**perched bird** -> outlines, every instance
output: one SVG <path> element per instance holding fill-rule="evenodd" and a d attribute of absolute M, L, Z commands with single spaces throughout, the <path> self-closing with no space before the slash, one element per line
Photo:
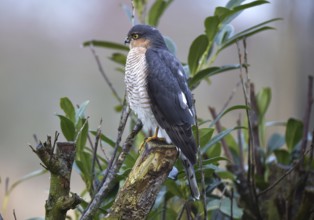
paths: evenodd
<path fill-rule="evenodd" d="M 181 64 L 178 60 L 168 49 L 162 35 L 156 28 L 146 25 L 134 25 L 128 33 L 125 43 L 129 44 L 130 50 L 127 57 L 125 72 L 125 79 L 127 98 L 130 107 L 137 115 L 147 129 L 157 130 L 153 137 L 157 139 L 158 129 L 166 140 L 171 142 L 181 150 L 180 156 L 185 167 L 193 198 L 199 199 L 199 192 L 196 181 L 193 166 L 196 162 L 197 147 L 192 132 L 191 127 L 195 122 L 195 113 L 192 96 L 187 84 L 187 77 Z"/>

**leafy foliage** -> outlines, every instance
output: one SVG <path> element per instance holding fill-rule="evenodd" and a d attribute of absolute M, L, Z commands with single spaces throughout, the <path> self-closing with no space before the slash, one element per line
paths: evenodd
<path fill-rule="evenodd" d="M 202 177 L 204 184 L 204 201 L 187 202 L 190 198 L 189 188 L 186 184 L 186 178 L 182 164 L 178 161 L 175 165 L 179 172 L 175 180 L 167 179 L 162 188 L 147 219 L 179 219 L 181 214 L 188 219 L 204 216 L 206 210 L 208 219 L 251 219 L 249 215 L 254 215 L 255 210 L 250 203 L 253 199 L 248 202 L 245 193 L 247 189 L 241 189 L 241 185 L 247 185 L 250 180 L 245 179 L 249 172 L 245 168 L 244 157 L 249 157 L 250 141 L 252 133 L 258 144 L 254 148 L 259 156 L 255 158 L 260 169 L 252 176 L 258 188 L 253 190 L 262 191 L 275 181 L 269 176 L 275 175 L 272 171 L 272 162 L 281 165 L 291 166 L 293 160 L 292 153 L 299 150 L 304 130 L 302 122 L 296 119 L 288 119 L 285 134 L 273 133 L 266 143 L 266 114 L 271 101 L 271 88 L 262 88 L 257 94 L 253 94 L 251 98 L 256 102 L 256 106 L 238 105 L 229 107 L 220 112 L 212 121 L 198 118 L 199 126 L 193 126 L 193 132 L 199 143 L 202 162 L 195 166 L 197 180 L 200 184 Z M 268 3 L 267 1 L 258 0 L 243 4 L 244 0 L 229 0 L 225 7 L 216 7 L 214 14 L 204 19 L 204 32 L 199 34 L 190 45 L 186 65 L 184 65 L 188 78 L 188 84 L 191 89 L 196 89 L 203 82 L 218 74 L 238 69 L 244 64 L 227 64 L 220 66 L 213 66 L 214 61 L 223 50 L 239 41 L 264 31 L 274 29 L 267 24 L 280 19 L 272 19 L 253 26 L 237 33 L 231 22 L 244 11 Z M 58 114 L 62 133 L 68 141 L 76 141 L 77 151 L 75 162 L 75 169 L 80 175 L 86 187 L 80 196 L 88 195 L 92 197 L 97 189 L 109 164 L 115 147 L 120 151 L 121 147 L 99 129 L 95 130 L 89 130 L 88 119 L 85 115 L 89 101 L 84 102 L 76 108 L 68 97 L 60 98 L 60 107 L 65 114 Z M 133 0 L 134 5 L 139 21 L 150 25 L 157 26 L 163 14 L 174 0 L 156 0 L 151 4 L 146 0 Z M 119 187 L 123 182 L 132 168 L 137 158 L 137 150 L 133 149 L 128 155 L 116 178 L 115 186 L 108 196 L 103 200 L 102 207 L 92 219 L 102 219 L 107 213 L 113 202 Z M 117 70 L 123 73 L 128 47 L 120 43 L 98 40 L 91 40 L 82 44 L 86 47 L 91 46 L 113 50 L 112 55 L 108 58 L 118 66 Z M 224 116 L 233 111 L 254 112 L 258 119 L 252 130 L 240 125 L 230 128 L 218 128 L 217 124 L 222 120 Z M 168 37 L 164 37 L 169 50 L 176 55 L 176 43 Z M 145 133 L 140 133 L 134 143 L 136 147 L 143 139 Z M 132 19 L 131 9 L 127 6 L 123 5 L 124 10 L 130 19 Z M 118 113 L 122 110 L 124 106 L 120 105 L 115 108 Z M 97 146 L 102 146 L 103 154 L 98 153 Z M 243 124 L 247 125 L 250 118 L 244 118 Z M 83 202 L 81 209 L 86 209 L 88 204 Z M 228 157 L 226 151 L 226 145 L 232 157 Z M 88 140 L 94 139 L 95 143 L 89 143 Z M 231 166 L 221 166 L 226 162 Z M 81 213 L 76 211 L 77 219 Z M 12 184 L 12 189 L 19 183 Z M 237 131 L 237 136 L 232 135 Z M 206 200 L 206 205 L 202 204 Z M 215 192 L 217 188 L 219 193 Z"/>

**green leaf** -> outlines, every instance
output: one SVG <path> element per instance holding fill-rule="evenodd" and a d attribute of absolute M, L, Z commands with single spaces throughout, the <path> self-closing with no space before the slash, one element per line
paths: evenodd
<path fill-rule="evenodd" d="M 216 7 L 214 14 L 214 16 L 218 18 L 219 19 L 219 23 L 223 23 L 223 22 L 227 16 L 228 17 L 231 13 L 232 15 L 233 11 L 227 8 L 223 7 Z"/>
<path fill-rule="evenodd" d="M 289 164 L 291 160 L 291 156 L 289 152 L 287 150 L 283 149 L 278 149 L 274 151 L 274 153 L 276 157 L 278 163 L 286 165 L 290 165 Z"/>
<path fill-rule="evenodd" d="M 185 64 L 183 64 L 183 68 L 185 73 L 187 77 L 190 77 L 191 73 L 190 72 L 189 66 Z"/>
<path fill-rule="evenodd" d="M 268 1 L 262 0 L 256 0 L 254 1 L 253 1 L 249 3 L 241 5 L 236 6 L 231 10 L 236 11 L 240 11 L 250 8 L 264 4 L 269 3 Z"/>
<path fill-rule="evenodd" d="M 235 180 L 236 178 L 236 176 L 232 173 L 227 170 L 226 170 L 219 168 L 220 169 L 216 169 L 215 173 L 222 179 L 226 179 Z"/>
<path fill-rule="evenodd" d="M 200 146 L 203 147 L 208 143 L 208 142 L 211 138 L 214 131 L 214 129 L 210 128 L 201 128 L 200 130 L 199 128 L 199 132 Z"/>
<path fill-rule="evenodd" d="M 115 141 L 114 141 L 105 135 L 103 134 L 100 135 L 101 140 L 108 144 L 110 145 L 108 146 L 115 147 Z M 91 131 L 91 135 L 92 133 L 95 137 L 97 135 L 97 131 Z"/>
<path fill-rule="evenodd" d="M 180 190 L 180 189 L 174 180 L 168 179 L 164 182 L 164 184 L 167 188 L 167 191 L 171 193 L 176 196 L 181 197 L 179 198 L 184 198 L 183 191 L 184 190 Z"/>
<path fill-rule="evenodd" d="M 84 48 L 85 47 L 89 46 L 102 47 L 110 49 L 118 50 L 129 51 L 129 47 L 125 46 L 125 45 L 113 42 L 107 41 L 91 40 L 92 41 L 87 41 L 83 43 Z"/>
<path fill-rule="evenodd" d="M 64 136 L 67 140 L 68 141 L 74 141 L 75 139 L 76 132 L 75 130 L 75 126 L 73 122 L 68 118 L 62 115 L 56 115 L 59 117 L 60 121 L 60 125 L 62 132 Z"/>
<path fill-rule="evenodd" d="M 7 194 L 10 194 L 17 186 L 26 181 L 35 177 L 41 176 L 42 175 L 48 172 L 48 170 L 44 169 L 39 169 L 41 170 L 36 170 L 22 177 L 18 180 L 13 183 L 9 188 L 9 193 Z"/>
<path fill-rule="evenodd" d="M 234 157 L 238 157 L 239 151 L 239 146 L 234 137 L 231 133 L 227 135 L 224 138 L 225 141 L 230 150 L 233 150 L 234 154 L 233 155 Z M 245 144 L 243 143 L 242 143 L 243 145 Z"/>
<path fill-rule="evenodd" d="M 76 121 L 77 121 L 81 118 L 85 118 L 84 113 L 85 115 L 85 110 L 86 110 L 88 103 L 89 105 L 89 100 L 88 100 L 84 102 L 83 102 L 76 111 Z"/>
<path fill-rule="evenodd" d="M 190 47 L 189 53 L 188 56 L 188 63 L 190 71 L 190 72 L 193 76 L 197 70 L 199 66 L 199 63 L 204 53 L 205 52 L 209 42 L 208 43 L 208 39 L 206 35 L 200 35 L 193 41 Z"/>
<path fill-rule="evenodd" d="M 80 155 L 77 155 L 77 158 L 75 162 L 76 168 L 84 182 L 85 182 L 86 188 L 89 192 L 90 191 L 92 184 L 92 179 L 91 181 L 92 176 L 92 172 L 91 174 L 92 168 L 92 155 L 89 153 L 83 151 Z"/>
<path fill-rule="evenodd" d="M 121 65 L 125 66 L 126 62 L 126 58 L 127 59 L 125 54 L 119 53 L 113 53 L 109 59 L 116 63 L 117 63 Z"/>
<path fill-rule="evenodd" d="M 69 98 L 65 97 L 64 97 L 60 99 L 60 106 L 62 110 L 63 110 L 66 115 L 66 117 L 70 119 L 74 124 L 75 122 L 75 109 L 72 103 Z"/>
<path fill-rule="evenodd" d="M 254 1 L 246 4 L 240 5 L 238 5 L 232 8 L 228 14 L 224 15 L 223 22 L 224 24 L 228 24 L 233 20 L 246 9 L 248 9 L 257 6 L 267 3 L 269 3 L 268 1 L 260 0 L 256 1 Z"/>
<path fill-rule="evenodd" d="M 227 24 L 223 26 L 223 27 L 216 36 L 215 41 L 216 44 L 219 45 L 220 45 L 227 41 L 234 33 L 234 28 L 231 24 Z"/>
<path fill-rule="evenodd" d="M 281 20 L 280 18 L 276 18 L 274 19 L 268 20 L 252 27 L 245 30 L 237 34 L 236 34 L 229 39 L 223 44 L 222 44 L 220 48 L 218 49 L 217 54 L 223 50 L 225 48 L 244 38 L 246 38 L 262 31 L 268 30 L 272 30 L 274 29 L 273 27 L 265 26 L 263 26 L 267 24 L 276 21 Z"/>
<path fill-rule="evenodd" d="M 219 18 L 216 16 L 211 16 L 206 18 L 204 23 L 205 27 L 205 32 L 207 36 L 210 43 L 211 44 L 212 44 L 219 29 Z"/>
<path fill-rule="evenodd" d="M 225 160 L 227 160 L 227 158 L 219 156 L 214 156 L 216 157 L 213 157 L 209 159 L 203 160 L 202 163 L 204 165 L 211 164 L 215 164 L 220 161 Z"/>
<path fill-rule="evenodd" d="M 114 107 L 114 110 L 117 112 L 122 112 L 123 108 L 123 105 L 118 105 Z"/>
<path fill-rule="evenodd" d="M 135 0 L 133 1 L 135 9 L 135 10 L 137 13 L 139 17 L 140 21 L 144 20 L 142 19 L 143 17 L 143 13 L 145 10 L 147 4 L 147 0 Z"/>
<path fill-rule="evenodd" d="M 132 22 L 132 11 L 131 7 L 127 4 L 122 3 L 121 6 L 122 10 L 123 8 L 124 13 L 127 17 L 130 22 Z"/>
<path fill-rule="evenodd" d="M 290 118 L 287 123 L 286 129 L 285 136 L 286 143 L 290 153 L 291 152 L 295 147 L 301 140 L 303 135 L 303 123 L 299 120 L 291 118 Z"/>
<path fill-rule="evenodd" d="M 285 139 L 283 135 L 276 133 L 275 133 L 269 138 L 267 146 L 267 150 L 269 154 L 273 152 L 273 151 L 278 149 L 282 147 L 285 143 Z"/>
<path fill-rule="evenodd" d="M 155 2 L 150 9 L 147 18 L 147 23 L 152 26 L 156 26 L 155 27 L 158 25 L 160 17 L 161 17 L 164 12 L 172 2 L 174 0 L 156 0 Z"/>
<path fill-rule="evenodd" d="M 219 143 L 214 144 L 210 147 L 209 148 L 206 152 L 206 155 L 209 157 L 219 157 L 221 154 L 221 143 L 217 142 Z"/>
<path fill-rule="evenodd" d="M 138 154 L 133 151 L 129 151 L 131 152 L 126 156 L 123 166 L 123 169 L 132 169 L 135 163 L 137 158 L 138 158 Z"/>
<path fill-rule="evenodd" d="M 248 110 L 249 108 L 248 106 L 244 105 L 234 105 L 236 106 L 232 106 L 225 110 L 219 113 L 216 118 L 212 121 L 208 127 L 211 127 L 215 125 L 217 121 L 218 121 L 225 115 L 230 112 L 235 110 L 239 110 L 243 109 L 244 110 Z"/>
<path fill-rule="evenodd" d="M 175 42 L 169 37 L 165 36 L 163 36 L 164 39 L 167 47 L 172 54 L 176 55 L 177 49 Z"/>
<path fill-rule="evenodd" d="M 240 65 L 223 65 L 225 66 L 217 67 L 210 67 L 202 70 L 196 73 L 193 77 L 189 78 L 188 84 L 189 84 L 190 89 L 194 89 L 198 86 L 201 81 L 209 77 L 216 75 L 216 74 L 232 70 L 240 68 Z"/>
<path fill-rule="evenodd" d="M 231 207 L 231 202 L 230 198 L 224 197 L 221 199 L 214 199 L 208 202 L 206 206 L 206 207 L 208 211 L 213 210 L 219 209 L 221 212 L 228 216 L 232 216 L 235 219 L 239 219 L 241 218 L 243 214 L 243 210 L 242 209 L 238 207 L 236 199 L 233 199 L 232 202 L 232 210 Z"/>
<path fill-rule="evenodd" d="M 226 5 L 225 7 L 229 9 L 233 9 L 235 7 L 239 5 L 246 0 L 229 0 L 229 1 Z"/>
<path fill-rule="evenodd" d="M 244 128 L 242 127 L 233 127 L 235 128 L 230 128 L 223 131 L 218 134 L 211 139 L 201 150 L 202 154 L 206 152 L 209 148 L 220 141 L 227 135 L 233 131 L 237 129 Z"/>
<path fill-rule="evenodd" d="M 260 118 L 263 118 L 268 108 L 271 101 L 271 95 L 272 97 L 271 90 L 269 87 L 266 87 L 259 91 L 256 96 L 257 104 L 258 109 Z"/>
<path fill-rule="evenodd" d="M 79 123 L 77 125 L 77 129 L 76 127 L 77 132 L 81 132 L 76 134 L 76 135 L 80 135 L 77 138 L 77 143 L 76 141 L 77 148 L 77 152 L 79 152 L 83 151 L 83 150 L 86 145 L 87 140 L 88 136 L 88 128 L 89 128 L 88 124 L 87 119 L 81 118 L 80 120 L 79 118 Z M 81 127 L 84 126 L 83 128 Z"/>

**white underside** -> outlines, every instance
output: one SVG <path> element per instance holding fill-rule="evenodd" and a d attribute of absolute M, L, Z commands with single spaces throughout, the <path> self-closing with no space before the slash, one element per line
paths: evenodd
<path fill-rule="evenodd" d="M 150 130 L 154 132 L 157 126 L 159 127 L 158 137 L 164 137 L 168 143 L 171 143 L 170 139 L 165 130 L 158 126 L 158 124 L 154 116 L 150 106 L 149 97 L 147 93 L 146 84 L 146 68 L 146 61 L 145 54 L 146 50 L 143 48 L 137 48 L 130 49 L 127 59 L 125 71 L 125 78 L 127 93 L 127 97 L 130 107 L 135 113 L 142 122 L 144 127 L 143 129 L 147 134 Z"/>

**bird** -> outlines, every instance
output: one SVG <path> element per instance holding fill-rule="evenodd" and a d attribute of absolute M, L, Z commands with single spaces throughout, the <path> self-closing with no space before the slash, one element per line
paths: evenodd
<path fill-rule="evenodd" d="M 124 44 L 128 44 L 130 49 L 128 53 L 125 68 L 125 72 L 126 98 L 131 109 L 142 122 L 145 128 L 155 131 L 154 135 L 150 138 L 158 138 L 159 133 L 169 142 L 175 145 L 180 151 L 180 157 L 186 171 L 192 197 L 198 200 L 200 196 L 193 166 L 197 160 L 197 146 L 192 131 L 192 127 L 195 123 L 195 112 L 192 94 L 187 83 L 187 76 L 182 65 L 175 55 L 170 52 L 162 35 L 157 28 L 143 24 L 137 24 L 132 27 L 128 33 Z"/>

